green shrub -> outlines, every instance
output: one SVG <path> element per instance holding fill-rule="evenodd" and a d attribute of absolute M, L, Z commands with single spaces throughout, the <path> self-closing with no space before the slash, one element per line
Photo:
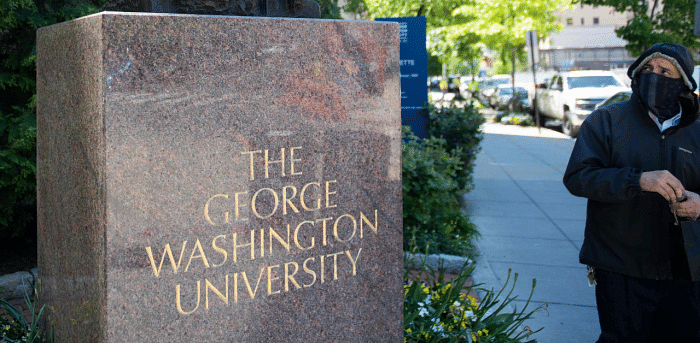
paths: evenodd
<path fill-rule="evenodd" d="M 473 270 L 473 265 L 465 264 L 455 279 L 445 283 L 443 270 L 437 272 L 426 267 L 424 260 L 421 269 L 415 277 L 410 277 L 406 268 L 404 291 L 404 342 L 507 342 L 511 343 L 526 342 L 537 342 L 529 339 L 531 335 L 541 330 L 533 331 L 528 327 L 521 328 L 524 321 L 533 317 L 537 311 L 545 307 L 540 306 L 526 313 L 537 281 L 533 279 L 532 290 L 526 303 L 519 312 L 516 307 L 512 312 L 506 312 L 506 307 L 518 297 L 512 295 L 519 274 L 515 273 L 509 292 L 504 299 L 500 298 L 510 283 L 511 271 L 509 270 L 508 277 L 502 289 L 498 293 L 478 287 L 481 285 L 467 285 L 467 281 Z M 468 294 L 471 289 L 480 289 L 485 295 L 480 303 Z M 428 282 L 419 282 L 424 278 Z"/>
<path fill-rule="evenodd" d="M 47 332 L 44 326 L 44 321 L 42 317 L 44 309 L 43 305 L 37 312 L 36 307 L 36 295 L 34 300 L 30 300 L 29 296 L 25 294 L 25 301 L 32 317 L 30 322 L 26 320 L 21 310 L 16 308 L 7 301 L 0 298 L 0 342 L 17 343 L 23 342 L 34 343 L 53 342 L 52 336 L 52 332 Z"/>
<path fill-rule="evenodd" d="M 0 68 L 0 96 L 3 100 L 0 104 L 0 195 L 0 240 L 10 237 L 19 237 L 31 241 L 35 240 L 36 230 L 35 224 L 36 210 L 36 154 L 35 150 L 36 132 L 36 32 L 38 28 L 87 15 L 97 12 L 105 0 L 77 0 L 73 1 L 53 0 L 7 0 L 0 2 Z"/>
<path fill-rule="evenodd" d="M 412 243 L 420 247 L 429 246 L 429 253 L 444 253 L 458 255 L 470 254 L 473 250 L 473 240 L 479 235 L 476 227 L 461 210 L 459 199 L 462 192 L 456 177 L 461 173 L 464 163 L 460 158 L 461 150 L 457 148 L 450 152 L 446 148 L 447 144 L 445 139 L 432 137 L 421 141 L 411 132 L 409 127 L 404 126 L 403 132 L 402 156 L 404 240 L 404 250 L 408 251 Z"/>
<path fill-rule="evenodd" d="M 480 143 L 483 139 L 483 133 L 479 130 L 485 119 L 479 113 L 473 102 L 466 102 L 463 108 L 458 108 L 454 106 L 439 108 L 439 109 L 431 105 L 428 109 L 430 119 L 428 130 L 431 137 L 437 137 L 445 139 L 448 152 L 456 154 L 463 163 L 461 169 L 457 171 L 455 177 L 459 191 L 465 193 L 473 189 L 473 179 L 472 175 L 475 164 L 476 155 L 480 150 Z"/>

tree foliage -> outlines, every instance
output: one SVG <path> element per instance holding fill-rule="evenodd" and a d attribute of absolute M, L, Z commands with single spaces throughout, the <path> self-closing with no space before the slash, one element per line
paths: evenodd
<path fill-rule="evenodd" d="M 36 98 L 36 30 L 41 27 L 97 12 L 104 0 L 82 0 L 68 1 L 46 0 L 5 0 L 0 3 L 0 92 L 2 92 L 0 106 L 0 195 L 0 238 L 9 237 L 23 237 L 33 241 L 35 233 L 34 223 L 36 210 L 36 155 L 35 151 L 36 129 L 36 114 L 35 110 Z"/>
<path fill-rule="evenodd" d="M 545 37 L 554 31 L 559 31 L 561 27 L 554 13 L 570 6 L 570 0 L 543 0 L 539 1 L 523 0 L 446 0 L 440 1 L 418 0 L 350 0 L 346 10 L 364 9 L 370 18 L 389 17 L 425 16 L 428 30 L 428 47 L 431 54 L 438 57 L 443 64 L 453 57 L 458 56 L 469 63 L 481 59 L 485 46 L 498 52 L 505 61 L 510 61 L 513 54 L 517 58 L 524 58 L 525 32 L 536 29 L 540 37 Z"/>
<path fill-rule="evenodd" d="M 649 1 L 627 0 L 580 0 L 582 4 L 611 6 L 618 12 L 631 11 L 634 16 L 628 21 L 627 25 L 616 29 L 617 35 L 628 42 L 626 48 L 633 55 L 637 56 L 657 42 L 668 42 L 681 44 L 693 51 L 697 52 L 700 47 L 700 38 L 693 35 L 694 24 L 695 0 L 653 0 Z"/>

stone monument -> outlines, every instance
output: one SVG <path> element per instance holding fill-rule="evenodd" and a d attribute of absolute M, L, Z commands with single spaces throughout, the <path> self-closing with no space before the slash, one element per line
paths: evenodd
<path fill-rule="evenodd" d="M 403 334 L 403 294 L 399 47 L 397 23 L 112 12 L 104 12 L 40 29 L 37 35 L 37 150 L 40 299 L 47 304 L 47 323 L 53 327 L 57 342 L 401 342 Z"/>

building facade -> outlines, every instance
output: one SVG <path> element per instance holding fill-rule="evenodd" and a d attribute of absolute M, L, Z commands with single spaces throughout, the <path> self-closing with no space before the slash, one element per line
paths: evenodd
<path fill-rule="evenodd" d="M 577 69 L 582 70 L 598 69 L 605 70 L 628 67 L 635 59 L 625 48 L 627 42 L 623 39 L 616 36 L 615 29 L 626 24 L 633 16 L 632 12 L 618 13 L 611 7 L 605 6 L 577 4 L 574 8 L 558 14 L 564 29 L 560 32 L 551 34 L 548 38 L 539 44 L 539 66 L 544 69 L 567 70 Z"/>

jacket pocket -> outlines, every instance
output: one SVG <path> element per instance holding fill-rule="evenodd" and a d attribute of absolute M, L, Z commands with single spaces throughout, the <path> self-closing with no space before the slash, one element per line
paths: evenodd
<path fill-rule="evenodd" d="M 676 146 L 673 151 L 675 163 L 675 176 L 679 179 L 686 189 L 692 190 L 696 191 L 700 189 L 700 151 L 694 151 L 688 148 Z"/>

